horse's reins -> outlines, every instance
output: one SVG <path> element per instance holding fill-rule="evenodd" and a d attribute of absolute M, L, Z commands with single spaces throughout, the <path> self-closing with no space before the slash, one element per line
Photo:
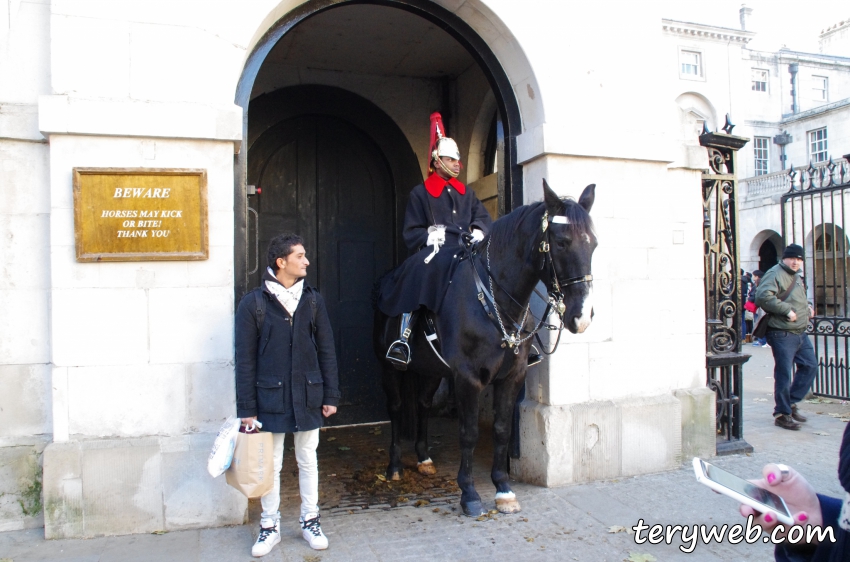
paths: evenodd
<path fill-rule="evenodd" d="M 532 337 L 536 336 L 544 353 L 548 355 L 553 353 L 557 348 L 564 325 L 563 315 L 565 311 L 563 287 L 567 287 L 575 284 L 592 282 L 593 278 L 591 274 L 569 278 L 562 282 L 558 278 L 557 272 L 550 252 L 549 233 L 548 228 L 549 224 L 548 211 L 545 211 L 542 220 L 542 230 L 546 239 L 540 242 L 539 251 L 544 254 L 544 263 L 541 268 L 545 267 L 548 261 L 551 270 L 552 290 L 547 290 L 549 298 L 547 300 L 535 287 L 532 291 L 547 303 L 546 309 L 538 322 L 537 326 L 524 337 L 519 337 L 529 313 L 530 303 L 525 306 L 525 312 L 520 323 L 513 322 L 516 329 L 515 333 L 508 333 L 504 326 L 494 295 L 493 282 L 518 306 L 523 306 L 507 291 L 496 281 L 490 266 L 489 248 L 492 238 L 488 238 L 486 252 L 487 261 L 485 268 L 489 279 L 490 291 L 484 286 L 475 267 L 474 260 L 470 259 L 474 274 L 474 278 L 478 292 L 478 299 L 488 317 L 495 322 L 502 333 L 503 339 L 502 347 L 508 347 L 517 355 L 519 351 L 518 346 Z M 560 326 L 546 325 L 549 330 L 558 330 L 558 336 L 555 346 L 551 352 L 547 352 L 538 334 L 539 330 L 543 327 L 545 320 L 553 309 L 557 311 L 560 321 Z M 552 217 L 552 223 L 563 224 L 569 224 L 566 216 L 556 215 Z M 493 313 L 490 312 L 486 299 L 490 300 L 493 304 Z"/>

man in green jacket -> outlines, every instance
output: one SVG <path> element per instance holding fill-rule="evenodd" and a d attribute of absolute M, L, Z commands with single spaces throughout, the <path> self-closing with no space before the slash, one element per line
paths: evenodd
<path fill-rule="evenodd" d="M 806 419 L 797 409 L 797 403 L 802 400 L 809 391 L 817 371 L 817 362 L 812 345 L 806 333 L 809 319 L 815 314 L 808 302 L 805 286 L 799 273 L 804 263 L 803 247 L 792 243 L 784 251 L 781 261 L 765 273 L 758 286 L 755 298 L 755 304 L 771 314 L 768 323 L 767 341 L 771 348 L 775 363 L 774 375 L 775 383 L 774 391 L 775 405 L 774 413 L 775 425 L 785 429 L 798 430 Z M 786 298 L 779 300 L 789 287 L 793 287 Z"/>

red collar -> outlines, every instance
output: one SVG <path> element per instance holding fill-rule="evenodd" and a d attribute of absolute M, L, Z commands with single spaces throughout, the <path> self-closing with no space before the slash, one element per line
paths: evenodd
<path fill-rule="evenodd" d="M 424 185 L 429 194 L 434 197 L 438 198 L 447 184 L 456 189 L 461 195 L 465 195 L 466 186 L 453 177 L 448 182 L 435 173 L 433 173 L 425 180 Z"/>

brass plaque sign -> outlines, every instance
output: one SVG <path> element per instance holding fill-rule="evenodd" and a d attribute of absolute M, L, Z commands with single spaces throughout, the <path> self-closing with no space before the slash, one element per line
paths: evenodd
<path fill-rule="evenodd" d="M 207 193 L 207 171 L 200 169 L 104 168 L 73 168 L 76 256 L 80 262 L 117 261 L 203 260 L 208 258 Z"/>

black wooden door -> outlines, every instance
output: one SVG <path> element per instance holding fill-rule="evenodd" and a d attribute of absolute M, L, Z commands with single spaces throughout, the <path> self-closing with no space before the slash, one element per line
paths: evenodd
<path fill-rule="evenodd" d="M 380 379 L 380 370 L 371 345 L 373 316 L 371 294 L 374 280 L 393 265 L 394 231 L 394 197 L 391 177 L 384 156 L 371 140 L 356 128 L 339 119 L 323 116 L 309 115 L 275 126 L 261 136 L 250 149 L 248 183 L 260 187 L 261 194 L 251 197 L 248 205 L 258 212 L 257 238 L 260 258 L 257 271 L 249 276 L 249 287 L 256 286 L 266 265 L 265 250 L 271 237 L 283 232 L 295 232 L 304 237 L 309 262 L 307 282 L 317 287 L 326 301 L 335 339 L 342 395 L 339 413 L 327 421 L 333 425 L 370 422 L 386 419 L 386 409 Z M 248 241 L 253 245 L 255 235 L 251 233 Z"/>

